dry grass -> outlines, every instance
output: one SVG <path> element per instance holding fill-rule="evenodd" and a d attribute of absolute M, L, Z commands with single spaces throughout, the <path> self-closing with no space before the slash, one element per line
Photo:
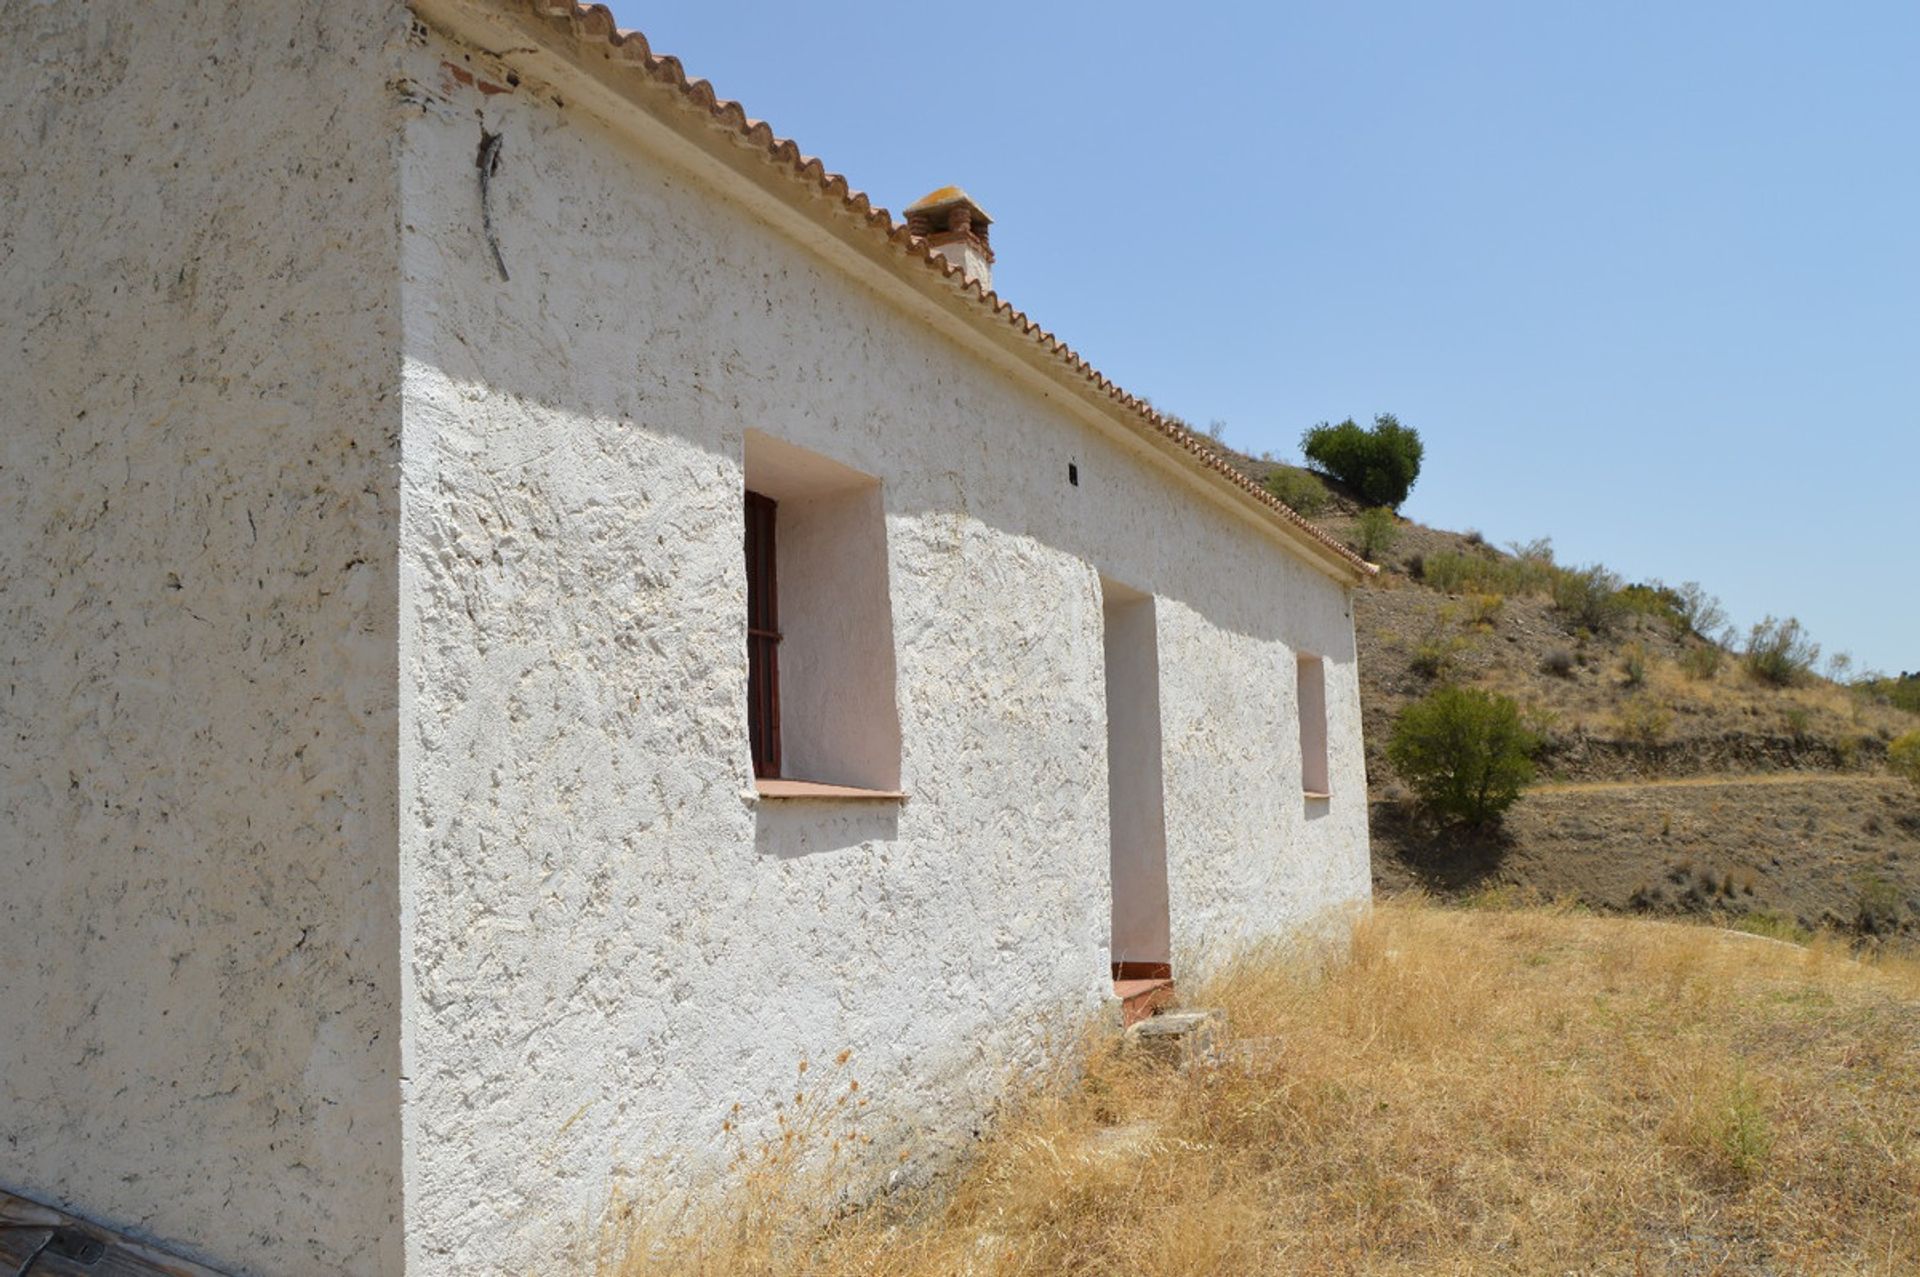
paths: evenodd
<path fill-rule="evenodd" d="M 1171 1075 L 1096 1041 L 1081 1079 L 1034 1090 L 943 1189 L 898 1194 L 827 1224 L 807 1204 L 828 1190 L 779 1148 L 760 1157 L 736 1197 L 698 1225 L 622 1232 L 602 1277 L 768 1273 L 868 1274 L 1061 1273 L 1920 1272 L 1920 966 L 1902 958 L 1862 964 L 1821 943 L 1809 948 L 1710 930 L 1541 909 L 1461 911 L 1402 901 L 1382 904 L 1359 931 L 1350 961 L 1317 965 L 1254 953 L 1188 1000 L 1228 1010 L 1237 1039 L 1220 1064 Z"/>

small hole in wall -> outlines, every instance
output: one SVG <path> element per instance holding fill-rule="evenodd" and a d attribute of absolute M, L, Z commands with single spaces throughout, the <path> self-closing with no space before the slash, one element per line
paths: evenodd
<path fill-rule="evenodd" d="M 1078 487 L 1079 479 L 1077 463 L 1070 462 L 1068 468 L 1068 477 L 1070 485 Z"/>

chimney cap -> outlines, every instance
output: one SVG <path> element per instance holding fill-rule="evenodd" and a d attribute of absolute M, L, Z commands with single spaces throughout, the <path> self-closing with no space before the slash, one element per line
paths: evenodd
<path fill-rule="evenodd" d="M 927 194 L 903 210 L 910 218 L 916 214 L 930 216 L 963 204 L 969 207 L 974 223 L 982 226 L 990 224 L 993 220 L 979 204 L 958 185 L 947 185 Z"/>

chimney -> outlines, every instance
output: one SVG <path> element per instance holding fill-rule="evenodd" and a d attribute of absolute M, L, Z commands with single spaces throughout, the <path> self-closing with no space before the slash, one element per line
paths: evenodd
<path fill-rule="evenodd" d="M 984 290 L 992 289 L 991 267 L 994 257 L 989 241 L 989 229 L 992 219 L 959 186 L 945 186 L 923 197 L 904 211 L 910 232 L 927 240 L 931 249 L 959 267 L 967 279 L 978 281 Z"/>

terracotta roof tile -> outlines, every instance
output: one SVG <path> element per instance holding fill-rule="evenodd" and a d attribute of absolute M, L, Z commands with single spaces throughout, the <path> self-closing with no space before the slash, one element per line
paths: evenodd
<path fill-rule="evenodd" d="M 738 102 L 719 98 L 707 80 L 688 78 L 678 57 L 654 54 L 641 31 L 619 29 L 610 9 L 600 4 L 578 4 L 570 0 L 496 0 L 506 5 L 523 5 L 548 18 L 582 44 L 607 44 L 637 72 L 667 84 L 722 125 L 760 149 L 773 164 L 790 169 L 794 179 L 812 186 L 889 241 L 906 260 L 937 271 L 979 302 L 982 320 L 1005 323 L 1027 336 L 1148 430 L 1180 446 L 1220 480 L 1275 515 L 1298 538 L 1314 543 L 1359 576 L 1373 575 L 1378 569 L 1276 498 L 1220 456 L 1191 431 L 1114 383 L 1063 341 L 949 261 L 839 174 L 829 171 L 818 158 L 803 154 L 793 141 L 779 136 L 763 121 L 749 117 Z"/>

